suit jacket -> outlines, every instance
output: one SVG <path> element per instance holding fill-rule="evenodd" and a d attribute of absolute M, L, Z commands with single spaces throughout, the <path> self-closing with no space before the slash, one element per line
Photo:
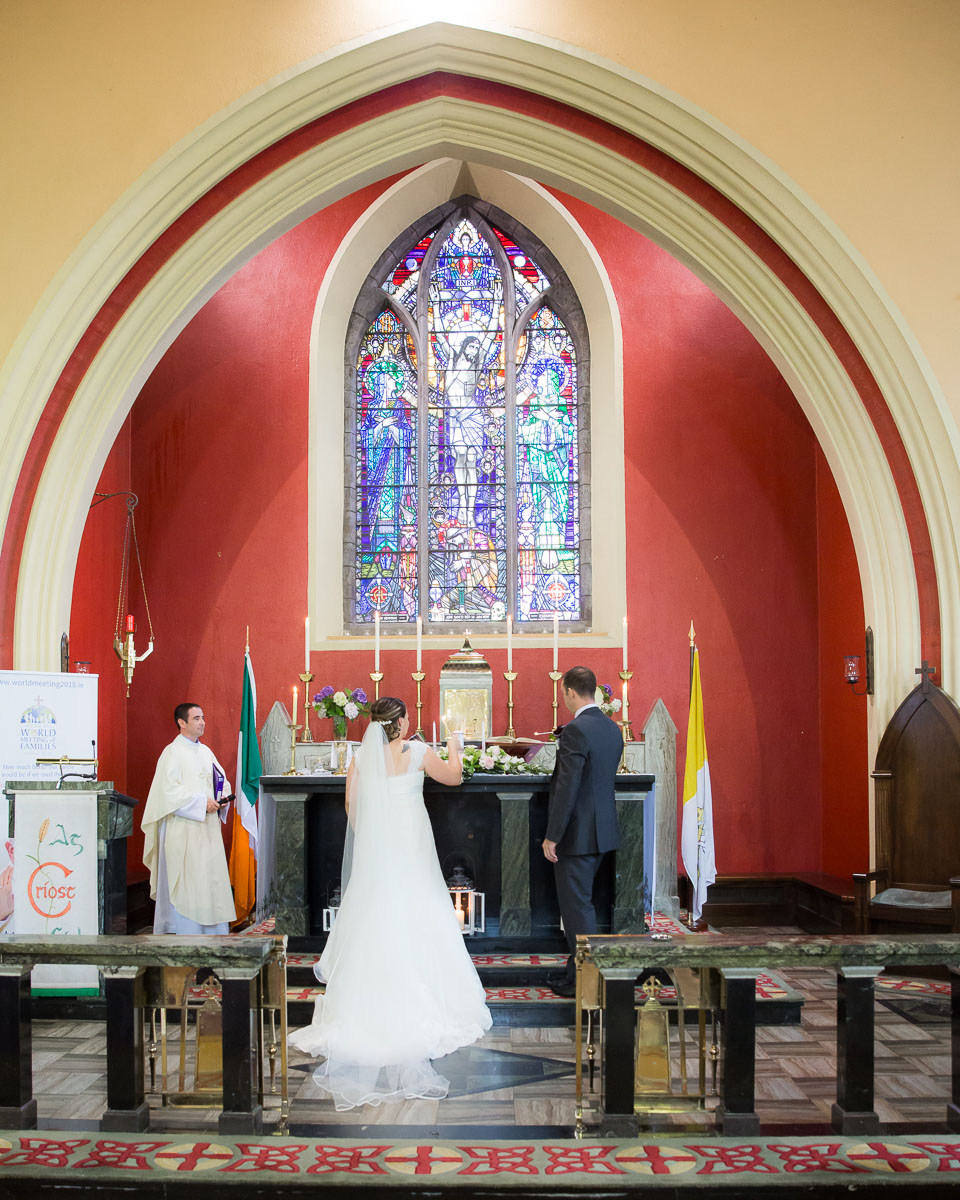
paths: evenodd
<path fill-rule="evenodd" d="M 614 783 L 623 750 L 622 734 L 618 726 L 596 707 L 587 709 L 563 728 L 559 736 L 556 762 L 550 786 L 546 839 L 557 843 L 557 853 L 566 855 L 602 853 L 618 848 L 619 842 Z"/>

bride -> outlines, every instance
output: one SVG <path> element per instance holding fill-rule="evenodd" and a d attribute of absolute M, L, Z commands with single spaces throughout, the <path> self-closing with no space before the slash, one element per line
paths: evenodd
<path fill-rule="evenodd" d="M 306 1054 L 325 1057 L 313 1076 L 319 1087 L 335 1101 L 337 1110 L 401 1099 L 444 1097 L 450 1084 L 429 1063 L 479 1039 L 492 1024 L 483 989 L 469 955 L 439 864 L 431 827 L 423 802 L 424 773 L 442 784 L 459 785 L 462 775 L 459 738 L 450 737 L 447 762 L 421 741 L 404 742 L 409 725 L 403 701 L 384 696 L 370 706 L 371 722 L 347 774 L 346 798 L 348 821 L 343 862 L 341 908 L 315 972 L 327 988 L 317 1001 L 311 1025 L 290 1034 L 289 1043 Z"/>

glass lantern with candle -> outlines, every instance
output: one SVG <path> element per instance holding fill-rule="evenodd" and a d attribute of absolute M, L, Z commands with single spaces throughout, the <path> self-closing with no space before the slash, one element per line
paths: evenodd
<path fill-rule="evenodd" d="M 341 889 L 338 882 L 329 895 L 327 906 L 322 909 L 322 928 L 324 932 L 328 933 L 332 931 L 341 903 Z"/>
<path fill-rule="evenodd" d="M 466 936 L 485 932 L 485 894 L 476 890 L 473 882 L 462 865 L 458 865 L 446 882 L 462 932 Z"/>

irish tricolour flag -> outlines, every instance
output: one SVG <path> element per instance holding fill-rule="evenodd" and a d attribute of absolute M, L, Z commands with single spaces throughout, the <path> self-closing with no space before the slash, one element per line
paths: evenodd
<path fill-rule="evenodd" d="M 700 674 L 699 651 L 695 650 L 693 668 L 684 778 L 681 841 L 681 853 L 683 864 L 693 888 L 692 918 L 695 923 L 700 918 L 708 887 L 716 878 L 711 785 L 706 746 Z"/>
<path fill-rule="evenodd" d="M 243 684 L 235 792 L 237 797 L 229 864 L 230 879 L 233 887 L 238 922 L 245 920 L 254 909 L 256 901 L 256 856 L 258 837 L 258 813 L 259 783 L 262 772 L 262 763 L 256 735 L 256 688 L 250 656 L 248 648 L 244 660 Z"/>

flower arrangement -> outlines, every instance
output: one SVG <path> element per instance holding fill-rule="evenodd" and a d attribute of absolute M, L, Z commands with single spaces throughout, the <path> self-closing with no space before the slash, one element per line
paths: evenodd
<path fill-rule="evenodd" d="M 621 700 L 613 698 L 613 694 L 611 686 L 607 684 L 600 684 L 598 690 L 597 702 L 602 712 L 609 717 L 613 717 L 616 713 L 620 711 L 622 704 Z"/>
<path fill-rule="evenodd" d="M 369 711 L 366 691 L 359 687 L 349 692 L 334 689 L 332 685 L 326 685 L 314 696 L 312 706 L 319 717 L 332 717 L 334 724 L 334 735 L 337 740 L 346 738 L 347 720 L 353 720 Z"/>
<path fill-rule="evenodd" d="M 464 781 L 476 773 L 509 775 L 526 774 L 540 775 L 549 774 L 549 770 L 527 763 L 522 759 L 507 753 L 498 745 L 487 746 L 484 751 L 479 747 L 467 745 L 461 755 Z M 445 747 L 438 751 L 440 757 L 446 759 L 448 755 Z"/>

